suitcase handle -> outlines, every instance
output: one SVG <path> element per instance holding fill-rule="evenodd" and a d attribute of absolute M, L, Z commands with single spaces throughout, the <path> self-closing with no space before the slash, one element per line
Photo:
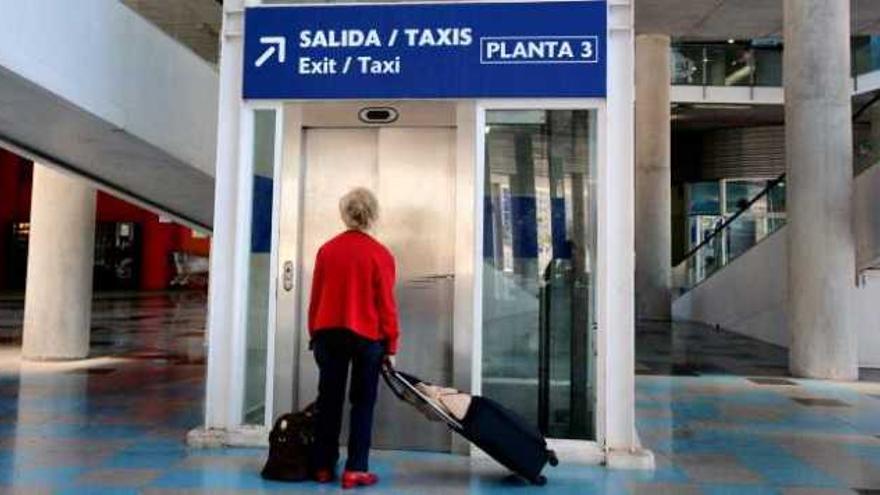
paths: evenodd
<path fill-rule="evenodd" d="M 387 363 L 383 363 L 381 369 L 381 373 L 384 381 L 398 399 L 406 401 L 406 398 L 402 386 L 397 382 L 392 379 L 391 374 L 397 372 Z M 403 380 L 400 378 L 396 377 L 399 382 Z"/>
<path fill-rule="evenodd" d="M 450 415 L 447 411 L 436 405 L 431 399 L 426 396 L 407 380 L 396 370 L 389 363 L 384 363 L 381 369 L 383 379 L 395 395 L 401 400 L 405 402 L 410 402 L 406 395 L 406 391 L 417 397 L 445 422 L 451 428 L 459 432 L 463 431 L 463 427 L 459 420 Z"/>

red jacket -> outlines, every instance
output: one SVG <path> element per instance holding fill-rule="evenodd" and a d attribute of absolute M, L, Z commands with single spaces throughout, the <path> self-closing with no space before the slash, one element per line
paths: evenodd
<path fill-rule="evenodd" d="M 340 234 L 323 245 L 318 251 L 313 275 L 309 313 L 309 332 L 311 337 L 320 330 L 345 328 L 371 340 L 386 340 L 387 352 L 395 354 L 398 348 L 399 333 L 397 309 L 394 295 L 395 277 L 395 262 L 391 253 L 381 244 L 366 233 L 351 230 Z"/>

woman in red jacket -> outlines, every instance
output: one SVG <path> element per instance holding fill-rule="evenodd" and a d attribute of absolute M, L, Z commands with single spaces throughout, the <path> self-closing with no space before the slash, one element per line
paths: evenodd
<path fill-rule="evenodd" d="M 395 263 L 393 256 L 385 247 L 367 233 L 378 219 L 378 202 L 368 189 L 356 188 L 340 199 L 340 212 L 347 230 L 330 240 L 319 249 L 315 263 L 309 312 L 309 331 L 316 361 L 320 370 L 314 463 L 316 480 L 323 483 L 333 480 L 339 453 L 338 441 L 341 427 L 346 385 L 351 366 L 351 384 L 349 397 L 351 405 L 347 463 L 342 477 L 342 488 L 372 485 L 378 481 L 377 476 L 367 470 L 371 440 L 373 413 L 380 371 L 384 359 L 392 362 L 398 347 L 399 334 L 397 310 L 394 297 Z"/>

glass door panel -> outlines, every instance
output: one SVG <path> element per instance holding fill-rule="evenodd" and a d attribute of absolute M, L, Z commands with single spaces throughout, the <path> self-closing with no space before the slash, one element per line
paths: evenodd
<path fill-rule="evenodd" d="M 486 113 L 484 227 L 483 328 L 483 392 L 535 423 L 546 435 L 557 438 L 594 439 L 594 308 L 596 225 L 595 218 L 596 110 L 499 110 Z"/>
<path fill-rule="evenodd" d="M 265 414 L 266 368 L 268 339 L 270 284 L 272 279 L 270 265 L 271 256 L 276 124 L 276 110 L 254 110 L 254 123 L 252 156 L 253 170 L 252 183 L 250 253 L 248 260 L 247 285 L 247 304 L 244 406 L 243 415 L 244 423 L 263 425 Z"/>

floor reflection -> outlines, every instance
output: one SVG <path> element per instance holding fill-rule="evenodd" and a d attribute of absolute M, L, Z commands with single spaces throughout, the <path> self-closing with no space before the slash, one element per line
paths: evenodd
<path fill-rule="evenodd" d="M 843 383 L 789 378 L 787 370 L 787 350 L 709 326 L 694 324 L 645 323 L 639 327 L 637 343 L 637 428 L 643 443 L 655 453 L 659 469 L 651 481 L 631 488 L 639 492 L 691 493 L 832 494 L 857 493 L 878 493 L 880 482 L 880 384 L 870 381 Z M 865 378 L 875 375 L 872 370 L 862 370 Z"/>
<path fill-rule="evenodd" d="M 383 481 L 368 493 L 419 494 L 495 493 L 546 494 L 832 494 L 877 493 L 880 483 L 880 384 L 868 381 L 849 384 L 787 378 L 784 350 L 700 325 L 645 324 L 640 327 L 638 340 L 637 415 L 639 438 L 656 454 L 658 469 L 653 472 L 618 471 L 564 462 L 557 469 L 548 468 L 549 486 L 537 489 L 510 478 L 493 461 L 419 452 L 376 452 L 372 465 Z M 0 346 L 0 493 L 51 494 L 184 494 L 339 493 L 334 485 L 266 483 L 258 474 L 266 452 L 261 449 L 188 449 L 182 440 L 186 432 L 203 421 L 205 297 L 197 294 L 104 297 L 95 300 L 93 358 L 67 363 L 22 363 L 15 345 Z M 21 322 L 15 323 L 16 303 L 0 299 L 0 334 L 13 341 Z"/>

